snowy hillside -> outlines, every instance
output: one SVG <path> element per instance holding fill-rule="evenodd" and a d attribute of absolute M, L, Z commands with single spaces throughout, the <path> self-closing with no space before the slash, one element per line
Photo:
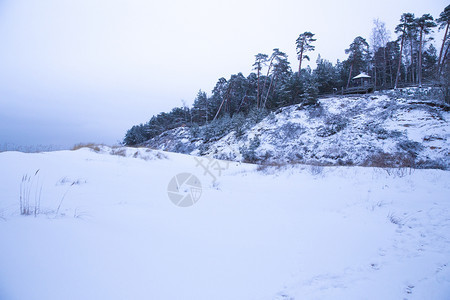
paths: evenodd
<path fill-rule="evenodd" d="M 421 168 L 435 168 L 448 169 L 450 165 L 450 129 L 449 125 L 450 113 L 447 108 L 434 101 L 428 100 L 420 100 L 416 97 L 397 95 L 376 94 L 370 95 L 326 98 L 320 100 L 317 107 L 304 107 L 297 105 L 279 109 L 251 128 L 243 128 L 243 134 L 238 134 L 234 131 L 209 141 L 196 137 L 189 128 L 178 128 L 164 133 L 146 142 L 146 146 L 167 151 L 198 155 L 211 155 L 216 158 L 240 161 L 251 161 L 267 163 L 309 163 L 327 165 L 392 166 L 409 166 Z"/>
<path fill-rule="evenodd" d="M 450 299 L 450 172 L 440 170 L 418 170 L 353 167 L 325 167 L 300 165 L 279 167 L 262 167 L 144 149 L 99 147 L 90 149 L 31 154 L 12 152 L 0 153 L 0 300 L 29 299 L 244 299 Z M 444 157 L 445 140 L 437 139 L 446 135 L 441 119 L 433 118 L 425 128 L 419 126 L 432 112 L 420 109 L 410 111 L 399 109 L 389 115 L 383 125 L 386 131 L 399 130 L 399 125 L 388 127 L 392 120 L 398 119 L 411 141 L 419 141 L 423 135 L 432 136 L 420 154 L 435 158 Z M 321 118 L 307 126 L 305 113 L 290 106 L 249 131 L 248 137 L 259 133 L 262 139 L 274 138 L 273 143 L 263 143 L 264 151 L 274 151 L 272 147 L 282 147 L 283 132 L 275 139 L 276 122 L 304 128 L 298 135 L 309 139 L 323 124 Z M 355 111 L 348 126 L 337 133 L 347 139 L 347 132 L 371 121 L 374 115 L 383 114 L 378 103 L 390 103 L 387 98 L 342 99 L 339 104 L 330 100 L 324 104 L 328 112 Z M 379 140 L 376 133 L 367 129 L 358 149 L 363 156 L 372 144 L 387 150 L 397 146 L 388 138 Z M 195 204 L 183 208 L 175 196 L 194 200 Z M 297 146 L 286 142 L 284 156 Z M 336 146 L 336 152 L 351 145 L 348 141 Z M 29 208 L 28 215 L 20 215 L 20 206 Z M 365 113 L 357 117 L 362 105 Z M 331 143 L 333 136 L 322 137 Z M 344 159 L 359 159 L 353 155 Z"/>

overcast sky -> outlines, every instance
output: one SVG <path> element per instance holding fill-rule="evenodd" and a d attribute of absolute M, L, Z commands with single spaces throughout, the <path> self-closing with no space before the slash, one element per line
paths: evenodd
<path fill-rule="evenodd" d="M 270 54 L 274 47 L 288 53 L 293 70 L 298 67 L 295 52 L 295 40 L 301 32 L 310 31 L 317 35 L 316 50 L 311 56 L 313 62 L 319 53 L 327 60 L 346 59 L 344 51 L 356 36 L 361 35 L 369 41 L 374 18 L 384 21 L 394 37 L 394 28 L 403 12 L 412 12 L 418 15 L 430 12 L 435 18 L 449 4 L 445 0 L 389 0 L 368 1 L 354 0 L 339 1 L 333 0 L 225 1 L 203 0 L 177 1 L 125 0 L 0 0 L 0 144 L 69 146 L 81 142 L 100 142 L 112 144 L 122 140 L 127 129 L 135 124 L 147 122 L 152 115 L 182 105 L 182 100 L 191 105 L 199 88 L 210 94 L 218 78 L 241 72 L 246 76 L 250 73 L 255 54 L 260 52 Z M 435 37 L 441 39 L 442 32 Z"/>

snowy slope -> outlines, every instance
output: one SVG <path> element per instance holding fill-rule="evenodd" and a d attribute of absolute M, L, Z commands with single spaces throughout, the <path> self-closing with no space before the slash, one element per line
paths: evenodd
<path fill-rule="evenodd" d="M 185 155 L 140 149 L 111 149 L 104 147 L 98 153 L 89 149 L 31 154 L 12 152 L 0 153 L 0 299 L 321 299 L 448 299 L 450 295 L 450 172 L 438 170 L 395 170 L 355 167 L 313 167 L 301 165 L 276 168 L 202 159 Z M 194 173 L 202 184 L 201 196 L 197 203 L 189 207 L 177 207 L 170 200 L 166 189 L 173 176 L 184 172 Z M 19 215 L 19 191 L 24 173 L 33 177 L 30 196 L 32 204 L 42 186 L 40 213 L 36 217 Z"/>
<path fill-rule="evenodd" d="M 413 97 L 396 97 L 392 95 L 376 94 L 368 95 L 320 99 L 318 108 L 303 108 L 300 104 L 280 109 L 246 131 L 244 135 L 237 138 L 235 131 L 217 140 L 209 142 L 193 137 L 189 129 L 179 128 L 167 132 L 146 142 L 145 145 L 166 151 L 188 153 L 195 155 L 210 155 L 217 158 L 243 161 L 243 149 L 248 148 L 256 136 L 261 142 L 255 152 L 257 161 L 268 163 L 307 163 L 331 165 L 396 166 L 401 165 L 422 168 L 441 168 L 448 169 L 450 165 L 450 129 L 449 125 L 450 113 L 437 105 L 436 101 L 427 100 L 423 101 Z"/>

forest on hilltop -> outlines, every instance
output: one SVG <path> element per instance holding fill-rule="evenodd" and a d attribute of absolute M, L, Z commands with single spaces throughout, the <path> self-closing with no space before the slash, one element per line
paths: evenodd
<path fill-rule="evenodd" d="M 310 59 L 308 53 L 315 50 L 315 34 L 307 31 L 299 35 L 295 42 L 298 62 L 298 71 L 294 72 L 286 54 L 276 47 L 270 55 L 261 53 L 256 54 L 252 72 L 246 77 L 241 73 L 232 75 L 228 80 L 222 77 L 217 82 L 209 97 L 202 89 L 198 93 L 192 107 L 183 106 L 174 108 L 169 112 L 163 112 L 151 118 L 147 123 L 136 125 L 127 131 L 123 143 L 127 145 L 138 145 L 168 130 L 183 126 L 191 127 L 193 131 L 198 131 L 198 127 L 205 125 L 212 127 L 221 122 L 238 128 L 244 119 L 260 120 L 266 113 L 294 104 L 315 105 L 319 96 L 335 93 L 351 86 L 351 77 L 364 72 L 372 77 L 375 89 L 389 89 L 415 85 L 421 87 L 425 84 L 441 87 L 443 101 L 450 103 L 449 83 L 450 79 L 450 57 L 449 53 L 450 41 L 449 25 L 450 21 L 450 5 L 448 5 L 436 19 L 428 13 L 418 17 L 411 13 L 402 14 L 398 24 L 395 28 L 396 38 L 392 39 L 384 23 L 374 19 L 374 25 L 369 42 L 361 36 L 356 37 L 345 51 L 348 56 L 346 60 L 338 61 L 334 64 L 318 55 L 315 70 L 308 67 L 302 69 L 302 61 Z M 431 42 L 431 33 L 435 30 L 444 30 L 444 38 L 438 50 Z"/>

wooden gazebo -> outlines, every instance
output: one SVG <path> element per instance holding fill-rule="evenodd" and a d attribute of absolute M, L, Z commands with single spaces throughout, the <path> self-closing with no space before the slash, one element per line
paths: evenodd
<path fill-rule="evenodd" d="M 360 73 L 360 74 L 352 78 L 353 83 L 354 81 L 354 86 L 349 88 L 345 89 L 343 93 L 346 94 L 364 94 L 373 92 L 374 88 L 371 82 L 371 76 L 368 75 L 363 72 Z"/>

